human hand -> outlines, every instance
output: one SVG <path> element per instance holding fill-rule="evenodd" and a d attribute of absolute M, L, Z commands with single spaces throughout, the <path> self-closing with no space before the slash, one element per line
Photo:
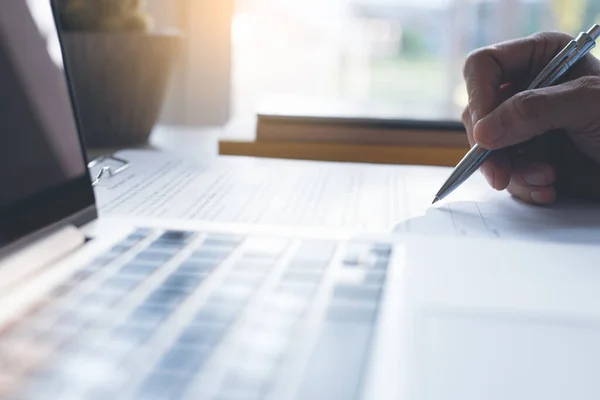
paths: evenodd
<path fill-rule="evenodd" d="M 561 84 L 547 88 L 532 90 L 525 90 L 550 61 L 573 37 L 558 33 L 543 33 L 477 50 L 468 57 L 463 70 L 469 97 L 469 104 L 462 117 L 471 145 L 477 143 L 485 149 L 498 150 L 480 169 L 491 186 L 497 190 L 507 189 L 514 196 L 528 203 L 544 205 L 554 203 L 557 194 L 600 201 L 600 61 L 591 55 L 586 56 L 563 77 Z"/>

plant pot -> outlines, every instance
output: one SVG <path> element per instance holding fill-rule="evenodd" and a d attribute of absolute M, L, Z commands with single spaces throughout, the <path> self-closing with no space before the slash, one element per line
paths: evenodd
<path fill-rule="evenodd" d="M 182 37 L 178 35 L 149 33 L 83 32 L 64 33 L 63 39 L 69 75 L 73 89 L 81 128 L 88 146 L 104 146 L 137 145 L 146 142 L 159 117 L 166 95 L 169 82 L 181 49 Z"/>

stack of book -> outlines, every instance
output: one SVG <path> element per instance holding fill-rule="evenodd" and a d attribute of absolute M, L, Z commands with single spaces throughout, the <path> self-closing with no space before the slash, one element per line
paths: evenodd
<path fill-rule="evenodd" d="M 378 112 L 371 109 L 349 106 L 340 107 L 339 103 L 334 106 L 308 106 L 295 102 L 292 107 L 282 103 L 275 107 L 263 108 L 257 114 L 257 130 L 256 141 L 261 142 L 279 142 L 330 143 L 364 145 L 377 145 L 431 147 L 455 147 L 465 148 L 469 146 L 463 124 L 456 120 L 436 118 L 405 117 L 406 113 L 393 116 L 388 112 Z"/>

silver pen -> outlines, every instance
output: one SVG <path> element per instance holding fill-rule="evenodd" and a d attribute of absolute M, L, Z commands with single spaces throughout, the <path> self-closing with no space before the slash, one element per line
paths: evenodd
<path fill-rule="evenodd" d="M 547 87 L 552 85 L 570 69 L 576 63 L 590 52 L 596 46 L 596 41 L 600 35 L 600 25 L 594 25 L 586 32 L 582 32 L 576 39 L 571 41 L 543 70 L 529 87 L 528 90 L 537 89 Z M 435 197 L 433 204 L 445 198 L 464 182 L 489 158 L 493 151 L 484 149 L 475 144 L 472 148 L 454 169 L 450 176 L 441 188 Z"/>

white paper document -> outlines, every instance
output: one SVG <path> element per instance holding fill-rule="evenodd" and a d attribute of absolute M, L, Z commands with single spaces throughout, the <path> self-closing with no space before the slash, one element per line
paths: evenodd
<path fill-rule="evenodd" d="M 450 168 L 411 166 L 398 166 L 262 159 L 239 157 L 221 157 L 212 165 L 206 166 L 163 153 L 144 151 L 127 151 L 117 154 L 131 162 L 129 169 L 109 179 L 102 180 L 95 190 L 101 214 L 144 217 L 311 227 L 344 228 L 369 232 L 388 232 L 459 236 L 508 238 L 570 242 L 600 242 L 600 205 L 579 202 L 562 202 L 550 207 L 530 206 L 512 198 L 507 192 L 498 193 L 489 188 L 480 174 L 476 174 L 446 200 L 431 207 L 433 197 L 450 172 Z"/>

